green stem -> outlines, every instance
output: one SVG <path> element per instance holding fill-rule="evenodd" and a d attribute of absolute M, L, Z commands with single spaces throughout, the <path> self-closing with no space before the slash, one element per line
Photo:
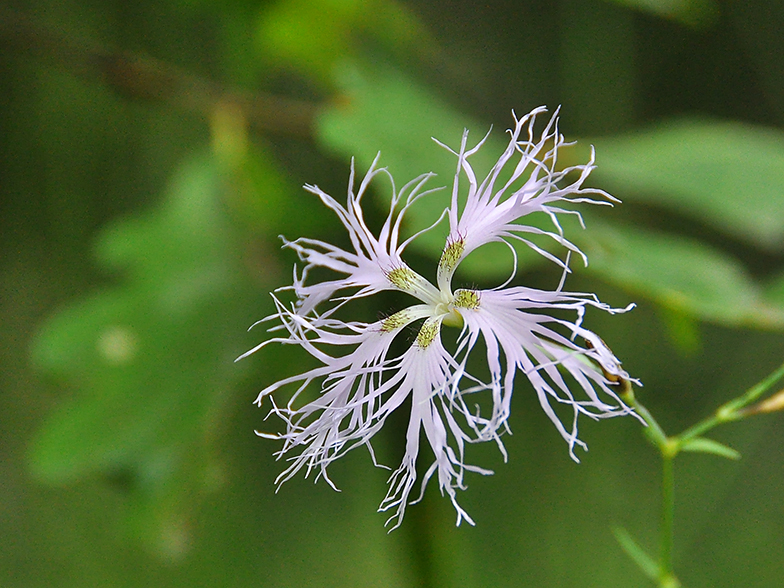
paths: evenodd
<path fill-rule="evenodd" d="M 660 570 L 659 583 L 662 588 L 673 585 L 673 569 L 672 554 L 673 550 L 674 504 L 674 456 L 662 450 L 662 507 L 660 537 L 660 549 L 659 566 Z"/>
<path fill-rule="evenodd" d="M 646 435 L 659 450 L 662 457 L 662 506 L 660 531 L 659 574 L 658 582 L 660 588 L 676 588 L 680 585 L 673 572 L 672 554 L 673 550 L 674 506 L 674 461 L 679 449 L 678 444 L 668 437 L 648 409 L 637 400 L 630 385 L 622 394 L 624 401 L 635 409 L 637 414 L 641 416 L 648 426 L 645 431 Z"/>
<path fill-rule="evenodd" d="M 784 364 L 783 364 L 764 379 L 749 389 L 742 395 L 720 406 L 713 415 L 687 429 L 672 439 L 680 446 L 685 442 L 701 435 L 720 424 L 743 418 L 742 409 L 754 402 L 771 389 L 778 381 L 784 377 Z"/>
<path fill-rule="evenodd" d="M 648 426 L 645 431 L 646 436 L 659 450 L 662 457 L 662 501 L 658 588 L 680 588 L 681 584 L 674 574 L 672 557 L 674 537 L 674 460 L 686 442 L 700 436 L 720 424 L 744 418 L 743 409 L 757 400 L 774 386 L 780 379 L 784 378 L 784 363 L 779 368 L 741 395 L 719 407 L 714 414 L 677 435 L 671 437 L 667 435 L 647 408 L 636 399 L 630 383 L 626 381 L 620 396 L 645 422 Z"/>

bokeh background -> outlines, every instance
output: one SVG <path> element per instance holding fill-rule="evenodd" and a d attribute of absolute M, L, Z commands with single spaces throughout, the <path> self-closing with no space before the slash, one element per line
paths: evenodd
<path fill-rule="evenodd" d="M 585 161 L 593 143 L 599 164 L 591 182 L 624 200 L 623 206 L 585 211 L 587 229 L 566 228 L 592 260 L 566 282 L 573 291 L 594 291 L 616 307 L 638 302 L 635 311 L 615 318 L 591 312 L 586 319 L 645 386 L 638 394 L 670 433 L 678 432 L 774 370 L 784 356 L 784 4 L 773 0 L 559 0 L 555 1 L 235 0 L 1 0 L 0 22 L 0 586 L 125 586 L 642 587 L 650 584 L 617 545 L 610 528 L 623 526 L 651 553 L 657 547 L 659 462 L 634 419 L 582 423 L 582 438 L 591 446 L 579 465 L 570 461 L 566 447 L 521 381 L 516 392 L 506 464 L 492 447 L 470 447 L 469 461 L 495 470 L 494 477 L 471 476 L 460 500 L 478 525 L 454 527 L 454 511 L 432 486 L 401 527 L 388 536 L 376 508 L 385 492 L 385 473 L 360 449 L 335 465 L 332 476 L 343 492 L 297 477 L 275 494 L 275 443 L 255 437 L 254 428 L 275 428 L 251 402 L 262 387 L 301 368 L 303 355 L 272 347 L 235 365 L 234 358 L 263 339 L 263 330 L 244 330 L 272 310 L 268 291 L 289 282 L 294 255 L 279 248 L 278 235 L 346 239 L 335 219 L 299 186 L 314 182 L 336 196 L 344 194 L 351 156 L 363 171 L 378 151 L 400 184 L 430 170 L 448 185 L 455 161 L 429 137 L 457 146 L 464 126 L 478 139 L 492 126 L 495 130 L 475 164 L 491 164 L 515 112 L 561 105 L 561 131 L 580 143 L 562 156 L 564 165 Z M 784 584 L 784 431 L 781 418 L 771 414 L 721 428 L 714 437 L 743 453 L 739 462 L 693 453 L 676 462 L 676 570 L 686 586 L 769 588 Z M 510 259 L 502 254 L 463 267 L 462 282 L 493 285 L 507 276 Z M 559 269 L 531 255 L 521 257 L 520 283 L 553 288 Z M 394 465 L 402 453 L 405 417 L 385 429 L 376 446 L 381 460 Z M 431 267 L 443 242 L 438 234 L 411 247 L 411 264 Z M 357 319 L 370 320 L 403 302 L 390 296 L 383 307 L 359 306 Z M 411 219 L 412 230 L 443 204 L 436 196 Z M 378 189 L 368 206 L 381 216 L 388 193 Z"/>

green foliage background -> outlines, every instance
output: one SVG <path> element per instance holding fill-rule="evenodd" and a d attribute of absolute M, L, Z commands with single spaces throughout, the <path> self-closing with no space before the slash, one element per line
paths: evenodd
<path fill-rule="evenodd" d="M 512 117 L 540 105 L 561 106 L 561 129 L 578 142 L 563 164 L 585 161 L 593 143 L 599 165 L 591 181 L 624 201 L 623 206 L 585 212 L 587 228 L 566 227 L 592 263 L 569 278 L 568 290 L 593 291 L 617 307 L 636 300 L 638 309 L 615 318 L 589 313 L 587 320 L 645 386 L 638 394 L 672 433 L 688 426 L 771 371 L 784 357 L 784 5 L 773 0 L 736 1 L 588 0 L 470 2 L 369 0 L 166 0 L 162 1 L 32 0 L 0 3 L 0 419 L 0 586 L 420 586 L 631 587 L 648 585 L 612 538 L 611 526 L 622 525 L 653 551 L 658 521 L 658 460 L 633 419 L 582 424 L 590 450 L 577 465 L 525 386 L 516 391 L 506 465 L 493 448 L 473 448 L 468 460 L 496 470 L 494 477 L 472 477 L 461 501 L 478 525 L 455 528 L 452 507 L 432 488 L 390 536 L 375 510 L 385 491 L 385 475 L 359 450 L 337 464 L 332 476 L 344 492 L 296 478 L 275 494 L 275 445 L 252 432 L 277 425 L 251 404 L 260 388 L 300 368 L 297 350 L 269 348 L 236 365 L 232 360 L 264 336 L 244 329 L 272 309 L 267 292 L 289 282 L 293 254 L 279 250 L 278 234 L 342 240 L 339 223 L 298 186 L 315 182 L 337 197 L 344 193 L 351 156 L 363 172 L 378 151 L 399 184 L 430 170 L 449 185 L 455 161 L 429 137 L 456 145 L 465 126 L 478 141 L 492 124 L 495 132 L 474 162 L 490 166 Z M 784 579 L 784 427 L 774 414 L 724 428 L 715 437 L 743 453 L 739 463 L 703 455 L 688 455 L 677 463 L 676 568 L 685 586 L 770 588 Z M 466 263 L 461 280 L 494 285 L 509 272 L 507 252 Z M 558 270 L 523 252 L 519 282 L 545 287 L 558 284 Z M 378 448 L 381 461 L 396 463 L 405 422 L 385 429 Z M 437 233 L 412 245 L 413 264 L 433 262 L 443 243 Z M 428 225 L 444 205 L 436 196 L 412 214 L 409 230 Z M 291 110 L 272 100 L 259 115 L 240 95 L 289 97 Z M 143 77 L 152 62 L 175 68 L 178 78 Z M 105 51 L 126 51 L 126 61 L 108 62 Z"/>

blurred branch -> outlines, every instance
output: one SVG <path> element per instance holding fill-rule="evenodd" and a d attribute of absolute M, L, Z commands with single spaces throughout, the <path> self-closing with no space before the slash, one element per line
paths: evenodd
<path fill-rule="evenodd" d="M 86 80 L 104 83 L 123 96 L 157 102 L 209 119 L 217 108 L 230 104 L 239 109 L 251 127 L 258 131 L 310 137 L 312 133 L 312 124 L 318 109 L 317 104 L 261 93 L 251 93 L 225 87 L 211 80 L 190 74 L 171 65 L 149 57 L 102 47 L 84 40 L 74 38 L 42 24 L 27 16 L 0 4 L 0 45 L 44 60 L 61 69 Z"/>

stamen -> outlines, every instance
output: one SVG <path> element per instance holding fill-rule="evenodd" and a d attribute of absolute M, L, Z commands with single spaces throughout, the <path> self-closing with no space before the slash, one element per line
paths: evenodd
<path fill-rule="evenodd" d="M 440 320 L 428 319 L 422 326 L 418 334 L 416 341 L 416 345 L 422 349 L 426 349 L 435 339 L 438 335 L 440 331 Z"/>
<path fill-rule="evenodd" d="M 410 321 L 410 314 L 407 308 L 403 310 L 399 311 L 383 320 L 380 331 L 387 333 L 400 329 Z"/>
<path fill-rule="evenodd" d="M 453 304 L 454 308 L 461 308 L 473 310 L 480 306 L 480 296 L 478 290 L 458 289 L 455 293 Z"/>
<path fill-rule="evenodd" d="M 387 273 L 387 278 L 393 285 L 402 290 L 411 290 L 416 282 L 417 274 L 412 270 L 406 267 L 400 267 L 392 270 Z"/>
<path fill-rule="evenodd" d="M 462 255 L 465 250 L 465 241 L 461 238 L 457 239 L 457 240 L 447 243 L 439 262 L 439 271 L 451 273 L 455 268 Z"/>

